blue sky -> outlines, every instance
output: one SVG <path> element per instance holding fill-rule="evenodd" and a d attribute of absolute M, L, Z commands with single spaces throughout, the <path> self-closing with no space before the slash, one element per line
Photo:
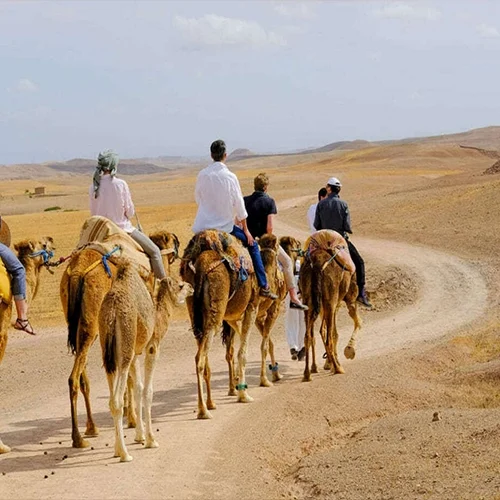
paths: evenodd
<path fill-rule="evenodd" d="M 122 2 L 118 1 L 0 2 L 0 164 L 95 157 L 100 149 L 114 148 L 123 157 L 170 155 L 205 155 L 212 139 L 223 137 L 231 150 L 243 146 L 258 152 L 294 150 L 349 139 L 374 140 L 455 132 L 499 123 L 500 93 L 498 61 L 500 54 L 500 2 L 484 0 L 466 1 L 284 1 L 205 1 Z"/>

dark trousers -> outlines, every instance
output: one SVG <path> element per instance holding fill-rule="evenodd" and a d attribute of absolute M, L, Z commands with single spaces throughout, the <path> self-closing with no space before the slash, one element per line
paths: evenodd
<path fill-rule="evenodd" d="M 243 243 L 248 250 L 253 263 L 259 287 L 267 288 L 267 279 L 258 244 L 254 241 L 253 245 L 248 245 L 248 241 L 246 236 L 243 230 L 237 226 L 234 226 L 231 234 L 243 242 Z"/>
<path fill-rule="evenodd" d="M 357 282 L 359 292 L 357 293 L 361 294 L 365 286 L 365 266 L 364 261 L 357 250 L 355 246 L 354 246 L 349 239 L 347 242 L 349 251 L 356 268 Z"/>

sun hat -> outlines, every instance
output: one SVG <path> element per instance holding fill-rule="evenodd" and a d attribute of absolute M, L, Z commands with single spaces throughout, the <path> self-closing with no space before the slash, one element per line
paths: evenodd
<path fill-rule="evenodd" d="M 329 185 L 338 187 L 342 187 L 342 185 L 339 179 L 335 177 L 332 177 L 328 180 L 327 185 Z"/>

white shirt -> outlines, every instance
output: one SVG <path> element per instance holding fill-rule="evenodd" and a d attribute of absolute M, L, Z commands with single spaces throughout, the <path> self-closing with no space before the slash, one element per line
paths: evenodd
<path fill-rule="evenodd" d="M 314 224 L 315 216 L 317 205 L 317 203 L 315 203 L 310 206 L 307 213 L 307 217 L 311 233 L 313 233 L 317 231 L 315 228 Z"/>
<path fill-rule="evenodd" d="M 101 176 L 99 191 L 99 196 L 95 198 L 93 185 L 90 186 L 89 191 L 90 211 L 92 216 L 96 215 L 105 217 L 109 219 L 129 234 L 135 230 L 129 219 L 134 215 L 135 211 L 128 185 L 124 180 L 108 175 Z"/>
<path fill-rule="evenodd" d="M 231 233 L 233 229 L 235 215 L 238 220 L 243 220 L 247 218 L 247 214 L 239 182 L 235 174 L 230 171 L 224 163 L 220 162 L 215 162 L 210 165 L 199 172 L 196 182 L 195 191 L 195 199 L 198 206 L 198 209 L 192 229 L 196 233 L 208 229 L 215 229 Z"/>

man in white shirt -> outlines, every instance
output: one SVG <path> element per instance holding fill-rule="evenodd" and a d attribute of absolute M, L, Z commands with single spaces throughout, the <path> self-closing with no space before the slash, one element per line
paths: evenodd
<path fill-rule="evenodd" d="M 314 225 L 315 216 L 318 203 L 313 203 L 309 208 L 307 213 L 307 217 L 310 229 L 311 234 L 317 231 Z M 319 190 L 318 195 L 318 202 L 326 198 L 328 194 L 326 188 L 325 189 L 324 187 Z"/>
<path fill-rule="evenodd" d="M 230 171 L 224 163 L 227 157 L 226 146 L 223 140 L 216 140 L 211 145 L 210 151 L 213 163 L 198 173 L 195 189 L 195 198 L 198 209 L 192 229 L 195 233 L 209 229 L 214 229 L 230 233 L 241 241 L 247 247 L 253 263 L 261 295 L 274 299 L 279 298 L 270 291 L 260 253 L 258 245 L 250 233 L 247 226 L 247 214 L 239 182 L 235 174 Z M 235 216 L 241 228 L 234 224 Z"/>

